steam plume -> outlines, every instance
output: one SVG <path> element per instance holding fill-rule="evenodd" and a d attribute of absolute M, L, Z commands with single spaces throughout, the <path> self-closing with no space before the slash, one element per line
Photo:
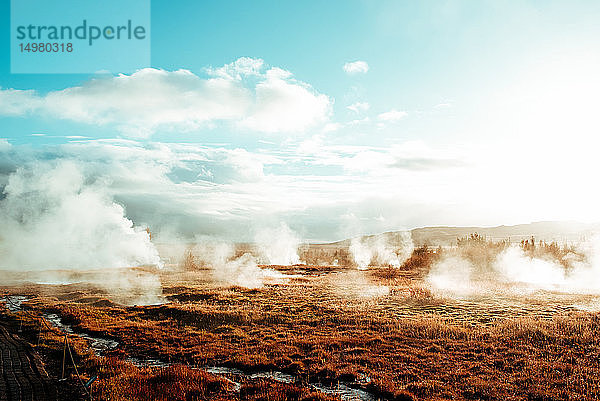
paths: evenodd
<path fill-rule="evenodd" d="M 528 293 L 539 290 L 581 294 L 595 294 L 600 293 L 600 238 L 596 236 L 578 245 L 574 252 L 567 256 L 565 265 L 550 257 L 541 257 L 528 255 L 522 248 L 515 245 L 509 246 L 499 252 L 488 265 L 477 265 L 460 253 L 447 255 L 435 264 L 429 272 L 427 280 L 434 288 L 447 293 L 463 295 L 498 292 L 521 293 Z"/>
<path fill-rule="evenodd" d="M 162 290 L 159 278 L 153 272 L 133 271 L 126 268 L 144 265 L 162 266 L 158 254 L 145 230 L 134 227 L 132 222 L 125 217 L 123 207 L 113 202 L 100 180 L 93 181 L 86 177 L 74 162 L 66 161 L 38 162 L 23 166 L 10 175 L 3 192 L 4 198 L 0 202 L 0 270 L 35 271 L 24 276 L 29 281 L 44 280 L 69 283 L 72 279 L 82 279 L 105 288 L 112 298 L 118 302 L 131 304 L 154 303 L 162 301 Z"/>
<path fill-rule="evenodd" d="M 147 265 L 161 265 L 158 253 L 144 230 L 134 228 L 132 222 L 124 217 L 124 208 L 113 202 L 99 182 L 89 183 L 75 163 L 64 161 L 55 163 L 38 163 L 20 168 L 10 176 L 4 191 L 5 198 L 0 202 L 0 241 L 1 268 L 35 270 L 53 268 L 69 269 L 76 268 L 105 268 Z"/>
<path fill-rule="evenodd" d="M 354 261 L 359 268 L 363 269 L 370 265 L 400 267 L 410 256 L 414 248 L 410 232 L 396 232 L 394 233 L 387 233 L 376 236 L 353 238 L 349 249 Z"/>
<path fill-rule="evenodd" d="M 203 241 L 196 245 L 193 252 L 199 265 L 210 267 L 212 278 L 219 282 L 249 288 L 259 288 L 263 286 L 266 279 L 271 278 L 282 278 L 282 274 L 270 269 L 261 269 L 258 265 L 255 257 L 248 253 L 235 257 L 235 247 L 229 243 L 209 241 Z"/>
<path fill-rule="evenodd" d="M 298 248 L 300 241 L 296 235 L 283 221 L 277 228 L 269 228 L 258 231 L 255 237 L 255 241 L 258 247 L 261 259 L 265 264 L 278 265 L 292 265 L 300 263 L 300 259 L 298 253 Z"/>

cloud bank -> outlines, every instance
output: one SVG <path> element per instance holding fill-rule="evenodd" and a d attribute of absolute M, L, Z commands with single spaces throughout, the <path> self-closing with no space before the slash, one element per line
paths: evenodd
<path fill-rule="evenodd" d="M 135 137 L 147 137 L 158 131 L 170 131 L 185 132 L 220 123 L 226 123 L 239 130 L 247 130 L 268 133 L 297 133 L 326 122 L 330 114 L 332 101 L 329 97 L 316 91 L 309 85 L 295 79 L 291 72 L 275 67 L 268 67 L 261 59 L 242 58 L 219 68 L 207 68 L 207 77 L 201 77 L 187 70 L 169 71 L 151 68 L 142 69 L 130 75 L 100 76 L 77 86 L 41 94 L 31 90 L 0 89 L 0 116 L 21 116 L 38 115 L 102 126 L 114 126 L 123 134 Z"/>
<path fill-rule="evenodd" d="M 34 147 L 5 144 L 0 150 L 0 193 L 10 179 L 16 180 L 18 170 L 29 171 L 36 163 L 45 166 L 47 176 L 62 175 L 62 170 L 51 167 L 66 162 L 83 177 L 83 190 L 92 183 L 105 199 L 123 206 L 122 215 L 142 227 L 148 226 L 159 241 L 162 231 L 175 232 L 189 239 L 201 234 L 236 241 L 253 241 L 260 230 L 284 222 L 289 230 L 278 227 L 281 248 L 290 249 L 285 259 L 293 262 L 295 253 L 294 245 L 298 240 L 296 232 L 305 235 L 300 239 L 335 240 L 364 233 L 391 230 L 407 224 L 401 206 L 408 196 L 431 196 L 418 188 L 424 184 L 433 188 L 439 184 L 433 177 L 447 171 L 462 170 L 457 156 L 431 149 L 423 144 L 411 143 L 385 148 L 327 144 L 316 138 L 311 145 L 303 142 L 280 147 L 275 150 L 230 148 L 217 146 L 125 140 L 74 140 L 65 144 Z M 346 224 L 345 215 L 355 214 L 357 220 L 352 232 L 340 231 Z M 71 189 L 76 196 L 82 189 Z"/>

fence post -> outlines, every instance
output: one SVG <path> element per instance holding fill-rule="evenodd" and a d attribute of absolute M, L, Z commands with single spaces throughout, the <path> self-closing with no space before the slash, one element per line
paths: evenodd
<path fill-rule="evenodd" d="M 42 319 L 40 316 L 39 323 L 39 328 L 37 342 L 37 346 L 39 346 L 40 342 L 42 327 Z"/>
<path fill-rule="evenodd" d="M 67 340 L 67 336 L 65 335 L 64 339 L 63 354 L 62 373 L 62 377 L 60 378 L 64 379 L 65 374 L 65 370 L 66 352 Z"/>

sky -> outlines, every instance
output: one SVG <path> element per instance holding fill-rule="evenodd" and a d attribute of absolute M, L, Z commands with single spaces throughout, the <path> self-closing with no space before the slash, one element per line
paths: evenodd
<path fill-rule="evenodd" d="M 10 2 L 2 0 L 0 8 L 0 183 L 5 198 L 14 193 L 25 172 L 47 171 L 61 188 L 65 162 L 79 170 L 85 186 L 93 188 L 122 207 L 128 219 L 165 236 L 211 236 L 239 241 L 250 240 L 261 227 L 286 224 L 305 241 L 331 241 L 362 234 L 434 225 L 487 226 L 547 220 L 600 221 L 599 198 L 595 176 L 600 167 L 598 105 L 600 82 L 600 3 L 596 1 L 286 1 L 151 1 L 151 64 L 120 71 L 99 70 L 90 74 L 12 74 L 10 67 Z"/>

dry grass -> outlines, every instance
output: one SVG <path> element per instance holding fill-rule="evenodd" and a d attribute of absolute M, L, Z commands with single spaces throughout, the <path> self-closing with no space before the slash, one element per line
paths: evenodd
<path fill-rule="evenodd" d="M 220 400 L 232 399 L 226 396 L 230 386 L 227 381 L 199 370 L 194 370 L 184 366 L 178 365 L 163 369 L 138 368 L 117 358 L 105 358 L 100 365 L 99 372 L 100 379 L 94 393 L 97 398 L 113 401 L 141 400 L 145 399 L 165 401 L 172 400 L 205 400 L 209 399 Z"/>
<path fill-rule="evenodd" d="M 508 302 L 502 310 L 474 304 L 461 309 L 434 298 L 422 281 L 423 271 L 440 256 L 440 250 L 418 248 L 402 269 L 392 270 L 385 268 L 350 274 L 330 267 L 294 267 L 294 273 L 304 273 L 304 279 L 254 290 L 178 281 L 178 271 L 163 272 L 164 293 L 171 303 L 159 306 L 125 307 L 112 304 L 95 294 L 93 288 L 72 286 L 56 287 L 54 292 L 32 290 L 33 300 L 28 304 L 35 310 L 56 311 L 79 330 L 115 338 L 121 343 L 121 348 L 104 358 L 89 357 L 81 344 L 77 347 L 85 372 L 100 374 L 94 390 L 99 399 L 112 400 L 288 400 L 325 400 L 325 396 L 310 390 L 307 383 L 317 381 L 323 383 L 352 382 L 382 399 L 411 400 L 581 400 L 600 399 L 600 317 L 595 313 L 560 313 L 552 311 L 550 320 L 543 304 L 521 311 Z M 276 370 L 295 375 L 298 384 L 278 383 L 272 380 L 243 380 L 241 392 L 234 392 L 228 380 L 190 367 L 210 364 L 233 367 L 249 372 Z M 471 236 L 458 246 L 470 257 L 483 263 L 504 247 L 503 243 L 488 245 L 485 239 Z M 179 364 L 166 369 L 137 368 L 123 361 L 125 355 L 154 358 Z M 389 292 L 368 296 L 355 289 L 366 285 L 389 288 Z M 53 349 L 58 343 L 48 338 L 44 346 Z M 485 325 L 477 317 L 488 314 Z"/>

